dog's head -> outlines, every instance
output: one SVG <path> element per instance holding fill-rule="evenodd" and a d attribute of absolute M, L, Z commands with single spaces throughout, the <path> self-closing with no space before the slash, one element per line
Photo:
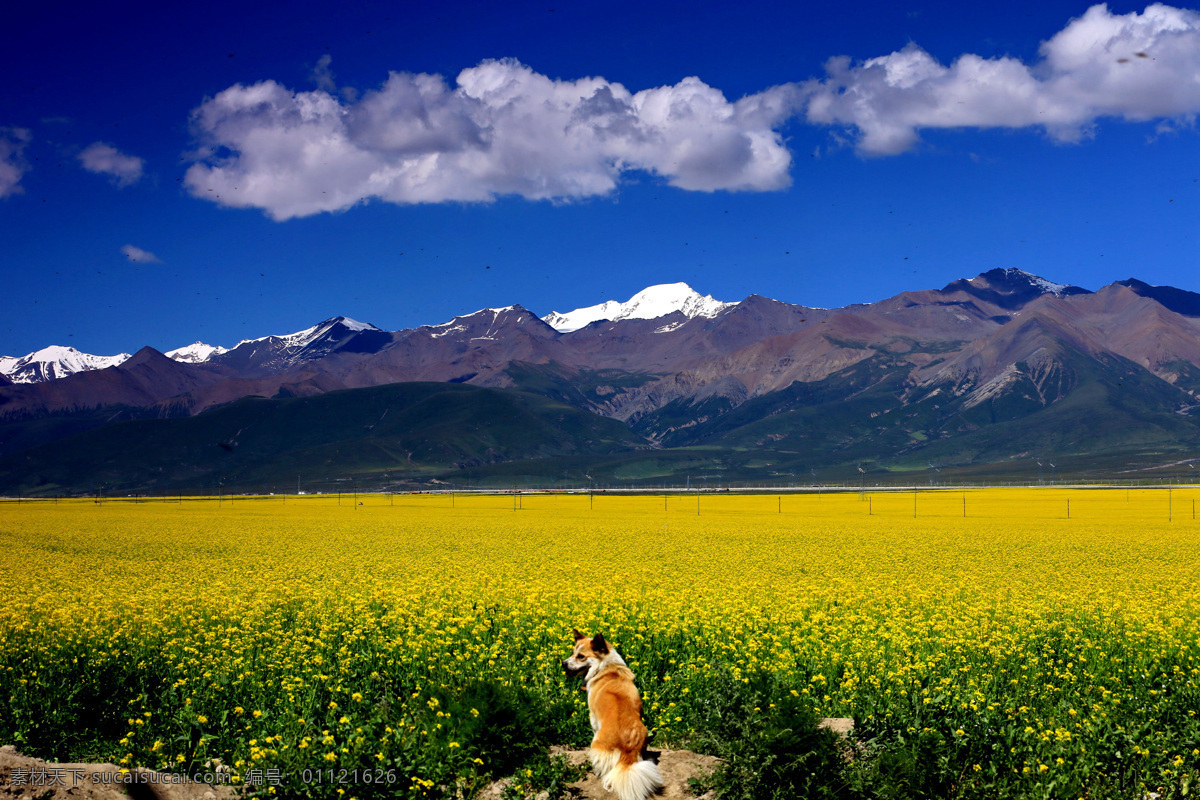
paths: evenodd
<path fill-rule="evenodd" d="M 575 643 L 572 655 L 563 662 L 564 670 L 569 677 L 582 677 L 585 684 L 607 663 L 625 664 L 622 659 L 599 632 L 590 638 L 576 629 L 573 629 Z"/>

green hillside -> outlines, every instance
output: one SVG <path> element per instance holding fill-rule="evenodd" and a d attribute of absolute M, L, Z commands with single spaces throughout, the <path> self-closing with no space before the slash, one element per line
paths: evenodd
<path fill-rule="evenodd" d="M 648 377 L 613 371 L 583 375 L 573 395 L 565 370 L 513 368 L 525 387 L 543 392 L 487 389 L 460 384 L 408 383 L 288 399 L 249 398 L 194 417 L 102 422 L 98 416 L 54 418 L 10 430 L 10 444 L 27 446 L 0 457 L 0 494 L 155 493 L 237 491 L 324 491 L 407 486 L 509 487 L 518 486 L 777 485 L 865 481 L 897 484 L 934 479 L 1029 480 L 1038 475 L 1037 460 L 1054 463 L 1053 477 L 1165 475 L 1200 451 L 1200 420 L 1185 412 L 1192 398 L 1133 363 L 1111 356 L 1090 357 L 1059 341 L 1054 359 L 1036 368 L 1022 362 L 1007 388 L 968 408 L 969 392 L 913 384 L 909 364 L 882 352 L 815 383 L 798 383 L 733 407 L 727 400 L 675 401 L 629 426 L 567 404 L 596 405 L 616 382 L 640 383 Z M 656 437 L 661 447 L 651 448 L 639 434 Z M 45 435 L 65 437 L 31 446 Z"/>
<path fill-rule="evenodd" d="M 1018 364 L 1024 374 L 1005 391 L 971 407 L 951 390 L 913 389 L 906 364 L 887 354 L 879 354 L 814 383 L 798 383 L 731 408 L 725 400 L 675 401 L 633 423 L 637 432 L 658 434 L 667 449 L 615 454 L 589 460 L 559 459 L 543 464 L 542 482 L 585 474 L 598 485 L 712 484 L 807 485 L 813 482 L 859 482 L 861 465 L 871 482 L 900 484 L 938 479 L 1029 481 L 1038 478 L 1037 461 L 1045 461 L 1044 477 L 1132 479 L 1175 475 L 1181 467 L 1165 466 L 1200 454 L 1200 418 L 1177 412 L 1191 403 L 1188 395 L 1130 362 L 1110 356 L 1091 357 L 1059 342 L 1056 359 L 1035 387 L 1028 364 Z M 499 464 L 467 471 L 472 482 L 503 485 L 535 482 L 531 464 Z M 1037 397 L 1052 390 L 1058 399 L 1044 406 Z"/>
<path fill-rule="evenodd" d="M 645 442 L 623 424 L 528 393 L 440 383 L 409 383 L 286 399 L 245 398 L 227 406 L 189 418 L 126 421 L 110 424 L 0 458 L 0 492 L 32 494 L 89 493 L 104 487 L 106 493 L 216 491 L 219 485 L 243 490 L 295 490 L 297 480 L 315 489 L 363 480 L 424 478 L 504 461 L 538 459 L 578 454 L 596 455 L 645 447 Z"/>

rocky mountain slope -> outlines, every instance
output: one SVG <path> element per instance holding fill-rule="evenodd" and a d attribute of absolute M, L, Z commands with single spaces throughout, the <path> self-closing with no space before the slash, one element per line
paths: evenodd
<path fill-rule="evenodd" d="M 648 288 L 626 303 L 609 303 L 543 318 L 518 305 L 467 313 L 448 322 L 391 332 L 339 316 L 297 333 L 246 340 L 227 350 L 194 345 L 166 357 L 147 347 L 119 365 L 37 383 L 0 384 L 0 456 L 120 419 L 191 416 L 249 397 L 290 398 L 409 382 L 440 382 L 530 392 L 622 423 L 657 448 L 703 447 L 729 451 L 774 453 L 777 461 L 845 464 L 858 461 L 995 463 L 1046 452 L 1087 454 L 1183 452 L 1197 444 L 1200 379 L 1200 294 L 1128 279 L 1091 292 L 1011 269 L 998 269 L 936 289 L 905 292 L 878 302 L 829 310 L 789 304 L 753 295 L 735 304 L 716 301 L 679 284 Z"/>

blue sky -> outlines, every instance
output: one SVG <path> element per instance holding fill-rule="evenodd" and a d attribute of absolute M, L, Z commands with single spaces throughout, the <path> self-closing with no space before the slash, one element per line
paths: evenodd
<path fill-rule="evenodd" d="M 332 10 L 325 4 L 39 3 L 5 11 L 11 44 L 0 101 L 0 262 L 6 299 L 0 325 L 0 353 L 17 356 L 53 343 L 101 354 L 202 341 L 227 347 L 242 338 L 297 330 L 338 313 L 392 330 L 441 321 L 479 308 L 519 303 L 542 315 L 629 296 L 649 284 L 681 281 L 727 302 L 755 294 L 827 308 L 940 285 L 996 267 L 1015 267 L 1092 289 L 1128 277 L 1200 291 L 1200 163 L 1194 119 L 1200 105 L 1200 14 L 1183 6 L 1024 2 L 999 4 L 925 3 L 547 3 L 354 3 Z"/>

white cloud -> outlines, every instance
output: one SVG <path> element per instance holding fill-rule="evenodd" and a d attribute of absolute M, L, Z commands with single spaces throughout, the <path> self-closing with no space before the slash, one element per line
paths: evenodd
<path fill-rule="evenodd" d="M 120 248 L 121 253 L 131 262 L 141 264 L 152 263 L 162 263 L 160 259 L 153 253 L 129 244 Z"/>
<path fill-rule="evenodd" d="M 854 65 L 847 56 L 829 60 L 826 78 L 776 86 L 733 102 L 698 78 L 634 93 L 601 77 L 556 81 L 514 60 L 485 61 L 460 73 L 452 86 L 440 75 L 392 73 L 383 85 L 362 95 L 336 86 L 327 55 L 319 60 L 312 74 L 315 91 L 294 91 L 273 81 L 231 86 L 194 109 L 191 122 L 200 147 L 184 181 L 193 194 L 227 206 L 261 209 L 277 220 L 343 210 L 372 199 L 395 203 L 486 202 L 505 195 L 538 200 L 568 200 L 609 194 L 631 173 L 650 173 L 685 191 L 765 191 L 787 188 L 792 157 L 778 130 L 794 115 L 828 127 L 836 141 L 852 140 L 863 155 L 891 155 L 914 147 L 923 129 L 1040 127 L 1059 142 L 1088 138 L 1101 117 L 1155 122 L 1159 131 L 1191 126 L 1200 107 L 1200 13 L 1155 3 L 1140 13 L 1113 15 L 1104 4 L 1093 7 L 1040 46 L 1040 59 L 1032 66 L 1015 58 L 962 55 L 946 66 L 915 44 Z"/>
<path fill-rule="evenodd" d="M 332 58 L 329 54 L 324 54 L 319 59 L 310 76 L 310 78 L 320 90 L 330 93 L 335 92 L 337 87 L 330 66 Z"/>
<path fill-rule="evenodd" d="M 0 127 L 0 199 L 24 192 L 19 183 L 21 178 L 29 167 L 23 158 L 23 151 L 31 139 L 31 133 L 27 129 L 12 127 Z"/>
<path fill-rule="evenodd" d="M 112 146 L 102 142 L 95 142 L 83 150 L 78 157 L 83 167 L 90 172 L 108 175 L 115 185 L 123 187 L 136 183 L 142 176 L 144 164 L 143 159 L 122 153 Z"/>
<path fill-rule="evenodd" d="M 191 193 L 228 206 L 261 208 L 277 220 L 345 209 L 371 198 L 401 204 L 455 201 L 484 202 L 507 194 L 532 199 L 566 200 L 609 194 L 629 171 L 649 172 L 684 190 L 764 191 L 787 187 L 791 156 L 776 128 L 796 112 L 800 98 L 795 86 L 778 87 L 732 102 L 697 78 L 635 93 L 602 78 L 556 81 L 512 60 L 486 61 L 459 74 L 454 88 L 438 75 L 393 73 L 382 86 L 357 100 L 336 94 L 324 59 L 313 77 L 322 88 L 299 93 L 272 81 L 230 87 L 197 107 L 191 116 L 194 130 L 207 156 L 189 168 L 185 181 Z"/>
<path fill-rule="evenodd" d="M 866 155 L 887 155 L 902 152 L 917 143 L 920 129 L 969 127 L 988 128 L 1042 127 L 1058 141 L 1076 141 L 1089 135 L 1098 118 L 1113 117 L 1136 121 L 1167 119 L 1188 124 L 1200 109 L 1200 13 L 1153 3 L 1142 12 L 1114 16 L 1105 5 L 1093 6 L 1040 46 L 1041 61 L 1031 66 L 1012 58 L 985 59 L 973 54 L 962 55 L 946 67 L 916 45 L 852 66 L 848 57 L 832 59 L 826 66 L 827 78 L 805 84 L 808 122 L 844 126 L 857 130 L 857 148 Z"/>

